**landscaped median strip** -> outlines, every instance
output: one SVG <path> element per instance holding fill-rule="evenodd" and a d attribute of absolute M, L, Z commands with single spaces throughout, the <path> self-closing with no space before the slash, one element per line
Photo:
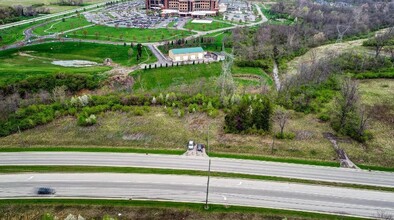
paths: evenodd
<path fill-rule="evenodd" d="M 128 173 L 151 174 L 183 175 L 198 176 L 206 176 L 208 175 L 207 171 L 180 170 L 176 169 L 145 168 L 139 167 L 118 167 L 96 166 L 32 166 L 0 166 L 0 174 L 19 173 L 57 173 L 61 172 L 66 173 Z M 210 175 L 216 177 L 237 178 L 257 180 L 287 182 L 330 186 L 351 188 L 394 192 L 394 187 L 371 186 L 367 185 L 343 183 L 322 181 L 300 179 L 292 178 L 269 176 L 257 175 L 243 174 L 220 172 L 210 172 Z"/>
<path fill-rule="evenodd" d="M 273 218 L 276 216 L 284 218 L 311 219 L 336 219 L 347 220 L 360 219 L 360 217 L 356 217 L 322 213 L 281 209 L 263 208 L 240 206 L 229 206 L 214 204 L 210 204 L 208 209 L 204 209 L 203 204 L 197 203 L 186 203 L 178 202 L 158 201 L 136 200 L 103 199 L 80 199 L 72 198 L 68 199 L 60 198 L 51 198 L 33 199 L 26 198 L 22 199 L 8 199 L 0 200 L 0 208 L 5 207 L 8 209 L 13 206 L 19 207 L 24 206 L 29 206 L 29 208 L 37 207 L 37 208 L 49 206 L 53 207 L 60 206 L 61 208 L 70 207 L 85 207 L 92 208 L 92 206 L 128 207 L 145 208 L 153 209 L 157 208 L 164 209 L 178 209 L 182 211 L 188 210 L 194 212 L 207 212 L 211 214 L 230 213 L 240 213 L 247 214 L 254 213 L 269 218 Z"/>

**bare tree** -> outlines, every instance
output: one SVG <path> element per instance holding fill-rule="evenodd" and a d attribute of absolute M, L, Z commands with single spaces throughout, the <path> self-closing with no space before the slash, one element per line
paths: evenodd
<path fill-rule="evenodd" d="M 274 121 L 277 122 L 280 129 L 280 136 L 283 137 L 284 137 L 284 129 L 290 117 L 290 115 L 288 111 L 282 107 L 280 106 L 275 110 L 274 117 Z"/>
<path fill-rule="evenodd" d="M 337 27 L 336 25 L 338 35 L 337 37 L 337 41 L 336 41 L 337 43 L 342 42 L 343 38 L 343 37 L 349 29 L 350 27 L 350 25 L 343 25 L 337 24 Z"/>
<path fill-rule="evenodd" d="M 380 54 L 382 50 L 386 45 L 391 38 L 394 38 L 394 27 L 392 27 L 381 33 L 377 33 L 374 39 L 373 38 L 373 42 L 375 50 L 375 58 L 379 57 Z"/>
<path fill-rule="evenodd" d="M 337 109 L 339 112 L 339 129 L 343 129 L 348 121 L 348 119 L 350 114 L 355 111 L 357 103 L 359 102 L 358 86 L 357 82 L 352 80 L 348 77 L 342 84 L 340 95 L 340 96 L 337 100 Z"/>
<path fill-rule="evenodd" d="M 11 113 L 15 112 L 19 108 L 21 100 L 20 96 L 18 93 L 14 93 L 14 94 L 4 97 L 0 95 L 0 119 L 8 118 L 7 117 L 10 112 Z"/>
<path fill-rule="evenodd" d="M 63 85 L 64 86 L 59 86 L 55 87 L 52 91 L 52 97 L 55 102 L 59 102 L 63 104 L 65 101 L 66 97 L 66 93 L 67 87 Z"/>
<path fill-rule="evenodd" d="M 36 96 L 37 96 L 39 103 L 43 103 L 46 104 L 50 103 L 51 97 L 50 93 L 48 91 L 44 90 L 40 90 Z"/>
<path fill-rule="evenodd" d="M 360 136 L 364 136 L 366 129 L 368 128 L 369 122 L 371 118 L 371 111 L 364 105 L 362 105 L 359 109 L 359 120 L 358 131 L 357 131 Z"/>

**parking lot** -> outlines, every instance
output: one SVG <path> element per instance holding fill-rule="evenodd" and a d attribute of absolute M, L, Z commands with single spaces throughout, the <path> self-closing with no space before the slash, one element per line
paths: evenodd
<path fill-rule="evenodd" d="M 142 28 L 159 28 L 166 27 L 172 20 L 172 18 L 162 18 L 157 12 L 153 12 L 148 15 L 144 9 L 145 5 L 144 1 L 138 0 L 133 1 L 128 1 L 105 7 L 105 8 L 99 11 L 91 12 L 85 12 L 84 15 L 89 22 L 96 24 L 109 26 L 114 27 Z"/>
<path fill-rule="evenodd" d="M 244 1 L 236 1 L 229 0 L 225 1 L 222 1 L 227 4 L 227 10 L 224 14 L 224 20 L 235 22 L 255 22 L 257 18 L 253 10 L 252 5 L 250 2 Z"/>

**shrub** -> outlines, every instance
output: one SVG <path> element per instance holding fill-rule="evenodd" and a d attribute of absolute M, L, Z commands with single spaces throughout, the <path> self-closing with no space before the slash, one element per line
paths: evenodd
<path fill-rule="evenodd" d="M 89 115 L 85 112 L 81 113 L 78 117 L 78 121 L 77 124 L 80 126 L 91 126 L 97 123 L 96 116 L 92 114 L 88 116 Z"/>
<path fill-rule="evenodd" d="M 183 109 L 178 109 L 177 116 L 179 117 L 183 117 L 185 113 Z"/>
<path fill-rule="evenodd" d="M 278 139 L 286 139 L 291 140 L 295 138 L 295 134 L 293 133 L 288 133 L 284 132 L 283 134 L 281 133 L 274 134 L 276 135 L 274 136 Z"/>
<path fill-rule="evenodd" d="M 321 113 L 320 115 L 319 113 L 318 119 L 319 119 L 324 122 L 326 122 L 330 120 L 330 117 L 328 113 Z"/>
<path fill-rule="evenodd" d="M 188 107 L 188 111 L 189 113 L 193 113 L 197 111 L 198 111 L 199 108 L 197 104 L 190 104 Z"/>
<path fill-rule="evenodd" d="M 166 108 L 166 112 L 169 116 L 173 116 L 174 112 L 173 114 L 173 109 L 171 107 L 167 107 L 169 108 Z"/>
<path fill-rule="evenodd" d="M 239 105 L 234 105 L 229 112 L 225 117 L 225 131 L 229 133 L 241 133 L 253 128 L 264 131 L 269 131 L 271 127 L 271 120 L 270 120 L 272 113 L 272 105 L 270 101 L 267 97 L 258 96 L 256 100 L 252 99 L 245 95 Z"/>
<path fill-rule="evenodd" d="M 216 109 L 212 109 L 208 111 L 208 116 L 212 117 L 213 118 L 217 118 L 215 117 L 219 116 L 219 111 Z"/>
<path fill-rule="evenodd" d="M 141 107 L 137 107 L 133 110 L 133 114 L 136 116 L 143 116 L 144 115 L 144 111 Z"/>

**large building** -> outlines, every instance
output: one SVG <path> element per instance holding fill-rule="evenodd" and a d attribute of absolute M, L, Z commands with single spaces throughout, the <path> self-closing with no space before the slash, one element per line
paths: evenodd
<path fill-rule="evenodd" d="M 199 60 L 203 59 L 205 54 L 204 50 L 200 47 L 195 47 L 191 48 L 187 48 L 173 49 L 169 51 L 169 56 L 172 60 L 176 62 L 183 61 L 190 61 Z"/>
<path fill-rule="evenodd" d="M 219 10 L 219 0 L 146 0 L 146 9 L 161 9 L 163 14 L 178 14 L 181 16 L 188 16 L 211 15 L 216 14 Z"/>

